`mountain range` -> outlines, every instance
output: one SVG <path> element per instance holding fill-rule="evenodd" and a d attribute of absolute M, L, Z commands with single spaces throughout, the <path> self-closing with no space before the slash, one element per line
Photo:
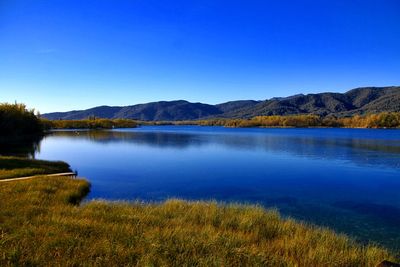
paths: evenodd
<path fill-rule="evenodd" d="M 77 110 L 65 112 L 58 112 L 43 114 L 42 117 L 52 120 L 64 119 L 65 120 L 71 120 L 84 119 L 89 117 L 106 118 L 112 119 L 119 118 L 140 120 L 147 121 L 167 121 L 190 120 L 214 118 L 249 118 L 261 115 L 279 115 L 308 114 L 347 116 L 358 114 L 375 113 L 387 111 L 400 111 L 400 86 L 393 86 L 389 87 L 366 87 L 353 89 L 344 93 L 333 93 L 329 92 L 313 94 L 299 94 L 287 97 L 277 97 L 262 101 L 248 100 L 244 100 L 232 101 L 215 105 L 200 103 L 192 103 L 184 100 L 152 102 L 150 103 L 127 106 L 100 106 L 84 110 Z"/>

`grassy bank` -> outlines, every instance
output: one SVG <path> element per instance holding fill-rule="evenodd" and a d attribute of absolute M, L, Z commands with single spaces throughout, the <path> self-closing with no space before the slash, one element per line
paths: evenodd
<path fill-rule="evenodd" d="M 123 128 L 133 128 L 137 127 L 136 121 L 128 119 L 109 119 L 91 118 L 93 119 L 73 120 L 51 120 L 41 119 L 42 123 L 46 129 L 102 129 Z"/>
<path fill-rule="evenodd" d="M 231 205 L 222 206 L 212 202 L 195 202 L 191 203 L 177 200 L 171 200 L 161 204 L 121 203 L 113 203 L 101 201 L 92 201 L 81 206 L 76 206 L 89 189 L 88 183 L 83 180 L 63 178 L 44 178 L 0 184 L 0 265 L 22 265 L 73 266 L 86 265 L 121 266 L 296 266 L 373 266 L 385 259 L 390 259 L 388 252 L 375 246 L 360 247 L 344 236 L 337 235 L 330 231 L 300 224 L 290 220 L 281 219 L 276 211 L 266 211 L 259 207 Z"/>
<path fill-rule="evenodd" d="M 322 116 L 310 114 L 298 115 L 289 115 L 281 116 L 277 115 L 265 116 L 258 116 L 248 119 L 231 119 L 221 118 L 200 120 L 184 121 L 166 121 L 144 122 L 139 122 L 139 124 L 146 125 L 189 125 L 212 126 L 237 127 L 296 127 L 300 128 L 315 127 L 357 128 L 400 128 L 400 112 L 383 112 L 378 114 L 356 115 L 349 117 Z"/>
<path fill-rule="evenodd" d="M 179 121 L 138 121 L 127 119 L 103 119 L 97 118 L 78 120 L 52 120 L 40 119 L 45 129 L 101 129 L 124 128 L 133 128 L 139 125 L 189 125 L 212 126 L 237 127 L 296 127 L 300 128 L 315 127 L 359 128 L 400 128 L 400 112 L 383 112 L 378 114 L 356 115 L 349 117 L 321 116 L 312 114 L 292 115 L 288 115 L 282 116 L 278 115 L 264 116 L 258 116 L 247 119 L 240 118 L 236 119 L 220 118 L 210 119 Z"/>
<path fill-rule="evenodd" d="M 38 160 L 16 157 L 6 157 L 0 156 L 0 180 L 3 179 L 19 177 L 29 176 L 41 174 L 47 174 L 67 172 L 71 171 L 69 166 L 67 163 L 59 161 L 50 161 Z"/>

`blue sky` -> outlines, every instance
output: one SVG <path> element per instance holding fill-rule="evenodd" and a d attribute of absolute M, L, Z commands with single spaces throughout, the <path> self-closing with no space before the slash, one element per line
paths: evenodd
<path fill-rule="evenodd" d="M 261 100 L 277 96 L 328 91 L 343 92 L 354 87 L 400 85 L 400 0 L 371 0 L 257 1 L 250 0 L 242 1 L 213 1 L 94 0 L 0 0 L 0 102 L 22 102 L 43 112 L 82 109 L 100 105 L 125 105 L 162 100 L 184 99 L 195 102 L 216 103 L 239 99 L 252 99 Z"/>

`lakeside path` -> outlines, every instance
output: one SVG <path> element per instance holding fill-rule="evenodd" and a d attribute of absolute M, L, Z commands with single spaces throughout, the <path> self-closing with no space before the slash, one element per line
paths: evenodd
<path fill-rule="evenodd" d="M 0 182 L 8 182 L 13 181 L 24 180 L 36 178 L 41 177 L 49 177 L 66 176 L 71 176 L 75 178 L 76 177 L 76 173 L 70 172 L 66 172 L 64 173 L 46 174 L 37 175 L 24 177 L 20 177 L 5 179 L 0 180 Z"/>

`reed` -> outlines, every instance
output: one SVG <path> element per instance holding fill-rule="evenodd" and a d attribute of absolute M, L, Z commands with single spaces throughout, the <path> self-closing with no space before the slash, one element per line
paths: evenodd
<path fill-rule="evenodd" d="M 236 119 L 220 118 L 202 120 L 180 121 L 167 121 L 145 122 L 139 122 L 139 124 L 146 125 L 189 125 L 212 126 L 237 127 L 295 127 L 299 128 L 316 127 L 363 128 L 400 128 L 400 112 L 381 112 L 383 113 L 360 115 L 356 115 L 348 117 L 337 117 L 332 115 L 322 116 L 312 114 L 292 115 L 287 115 L 283 116 L 279 115 L 263 116 L 258 116 L 247 119 L 240 118 Z"/>
<path fill-rule="evenodd" d="M 51 120 L 41 119 L 42 123 L 46 129 L 102 129 L 123 128 L 133 128 L 137 127 L 136 121 L 128 119 L 110 119 L 90 118 L 92 119 L 74 120 Z"/>

